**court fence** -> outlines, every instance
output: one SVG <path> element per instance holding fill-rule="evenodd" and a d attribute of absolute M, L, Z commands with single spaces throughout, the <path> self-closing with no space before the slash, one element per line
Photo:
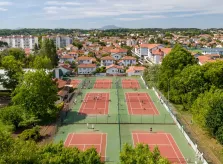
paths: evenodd
<path fill-rule="evenodd" d="M 68 124 L 84 124 L 88 123 L 95 124 L 158 124 L 163 125 L 167 124 L 171 125 L 175 125 L 175 123 L 172 119 L 169 114 L 161 115 L 138 115 L 118 114 L 114 114 L 102 115 L 98 114 L 92 115 L 82 113 L 78 113 L 73 111 L 70 111 L 68 116 L 66 117 L 66 115 L 67 114 L 63 113 L 63 117 L 61 120 L 61 123 Z M 65 121 L 63 118 L 66 118 Z"/>
<path fill-rule="evenodd" d="M 163 105 L 168 112 L 169 113 L 176 124 L 177 126 L 184 136 L 195 152 L 196 154 L 196 156 L 199 160 L 200 161 L 204 164 L 208 164 L 208 163 L 201 152 L 199 150 L 197 144 L 195 144 L 187 133 L 184 129 L 184 126 L 180 124 L 179 120 L 177 118 L 173 112 L 170 106 L 168 101 L 164 101 L 165 96 L 161 96 L 161 94 L 157 89 L 153 87 L 152 89 L 153 89 L 157 97 L 160 98 L 160 96 L 162 97 L 161 100 L 163 104 Z M 141 78 L 144 82 L 145 85 L 145 81 L 141 75 Z"/>

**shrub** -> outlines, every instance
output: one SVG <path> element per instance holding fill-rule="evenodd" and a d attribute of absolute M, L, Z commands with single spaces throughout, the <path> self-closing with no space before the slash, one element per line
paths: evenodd
<path fill-rule="evenodd" d="M 31 140 L 38 141 L 41 137 L 40 133 L 40 129 L 39 126 L 37 126 L 31 129 L 24 130 L 19 136 L 19 138 L 25 141 L 27 140 Z"/>
<path fill-rule="evenodd" d="M 222 144 L 223 144 L 223 126 L 222 126 L 219 128 L 218 129 L 216 133 L 216 137 L 218 141 Z"/>

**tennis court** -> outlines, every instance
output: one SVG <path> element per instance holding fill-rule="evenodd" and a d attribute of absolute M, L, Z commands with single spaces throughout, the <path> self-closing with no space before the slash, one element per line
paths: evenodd
<path fill-rule="evenodd" d="M 95 148 L 98 153 L 100 154 L 102 161 L 105 161 L 106 153 L 107 133 L 92 133 L 88 132 L 86 133 L 69 133 L 64 143 L 65 146 L 68 147 L 77 147 L 79 150 L 84 151 L 90 148 Z"/>
<path fill-rule="evenodd" d="M 122 88 L 125 89 L 139 89 L 140 88 L 140 84 L 139 84 L 138 80 L 134 79 L 123 79 L 122 82 Z"/>
<path fill-rule="evenodd" d="M 112 86 L 112 80 L 108 79 L 98 79 L 95 81 L 94 88 L 97 89 L 110 89 Z"/>
<path fill-rule="evenodd" d="M 125 99 L 127 103 L 128 109 L 128 113 L 131 115 L 140 115 L 138 114 L 143 115 L 159 115 L 159 111 L 156 108 L 152 100 L 149 96 L 148 93 L 143 93 L 139 92 L 141 93 L 125 93 Z"/>
<path fill-rule="evenodd" d="M 135 146 L 139 143 L 148 144 L 151 150 L 153 150 L 156 146 L 159 148 L 161 155 L 167 158 L 173 163 L 181 164 L 185 164 L 187 163 L 176 143 L 174 139 L 170 133 L 156 132 L 137 131 L 133 131 L 132 133 L 132 137 L 134 146 Z"/>
<path fill-rule="evenodd" d="M 108 93 L 87 93 L 84 99 L 80 101 L 82 101 L 82 102 L 81 106 L 79 110 L 79 114 L 89 115 L 93 114 L 98 115 L 104 115 L 108 114 L 108 108 L 110 100 L 110 94 Z"/>

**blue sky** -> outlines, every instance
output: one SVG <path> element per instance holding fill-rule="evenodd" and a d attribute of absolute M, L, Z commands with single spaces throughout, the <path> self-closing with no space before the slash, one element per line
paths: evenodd
<path fill-rule="evenodd" d="M 114 25 L 127 28 L 170 28 L 174 27 L 183 28 L 183 27 L 188 28 L 192 27 L 201 28 L 223 28 L 223 0 L 62 0 L 58 1 L 46 0 L 0 0 L 0 28 L 7 28 L 14 29 L 19 27 L 22 28 L 81 28 L 86 29 L 95 28 L 99 28 L 106 25 Z"/>

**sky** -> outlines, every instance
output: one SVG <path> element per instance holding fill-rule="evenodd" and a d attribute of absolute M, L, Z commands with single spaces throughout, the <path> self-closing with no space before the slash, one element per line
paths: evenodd
<path fill-rule="evenodd" d="M 125 28 L 203 28 L 223 28 L 223 0 L 62 0 L 58 1 L 46 0 L 0 0 L 0 29 L 6 28 L 10 29 L 23 28 L 79 28 L 83 29 L 100 28 L 106 25 L 114 25 Z"/>

